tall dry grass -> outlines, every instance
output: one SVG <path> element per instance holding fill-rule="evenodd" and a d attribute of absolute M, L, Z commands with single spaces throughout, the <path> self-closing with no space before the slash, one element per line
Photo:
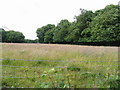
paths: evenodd
<path fill-rule="evenodd" d="M 12 74 L 12 76 L 14 76 L 14 72 L 17 77 L 21 76 L 26 77 L 26 74 L 31 77 L 43 75 L 43 76 L 47 74 L 48 76 L 44 78 L 45 77 L 35 78 L 32 82 L 31 79 L 21 79 L 21 81 L 18 79 L 16 79 L 16 82 L 19 82 L 19 85 L 16 85 L 17 86 L 21 86 L 28 87 L 33 86 L 31 87 L 36 87 L 40 86 L 38 85 L 34 82 L 38 82 L 41 85 L 42 82 L 48 83 L 52 82 L 51 83 L 49 87 L 53 87 L 59 84 L 62 79 L 66 85 L 69 87 L 69 83 L 72 85 L 74 85 L 70 87 L 88 87 L 106 87 L 109 85 L 107 84 L 102 83 L 107 81 L 106 80 L 105 77 L 108 77 L 106 75 L 110 74 L 110 77 L 116 76 L 118 72 L 117 73 L 118 66 L 117 68 L 118 62 L 114 62 L 114 61 L 118 61 L 118 47 L 107 47 L 99 46 L 101 47 L 95 46 L 87 46 L 73 45 L 69 45 L 49 44 L 7 44 L 5 43 L 0 45 L 2 45 L 2 52 L 3 50 L 2 57 L 4 59 L 8 59 L 7 61 L 3 61 L 3 65 L 9 65 L 22 66 L 26 66 L 35 67 L 33 66 L 41 67 L 45 67 L 43 68 L 39 68 L 35 69 L 31 68 L 32 69 L 22 68 L 15 68 L 3 67 L 3 75 L 8 76 Z M 66 62 L 39 62 L 19 61 L 9 61 L 9 59 L 16 59 L 35 60 L 41 60 L 64 61 L 68 61 Z M 2 80 L 6 83 L 7 83 L 12 79 L 6 79 L 6 78 Z M 58 66 L 61 67 L 67 67 L 65 68 L 59 68 L 57 69 L 53 67 L 58 67 Z M 12 86 L 12 82 L 6 85 L 7 86 Z M 55 75 L 55 77 L 51 77 L 48 75 Z M 23 85 L 21 82 L 27 83 Z M 54 72 L 51 73 L 49 72 L 50 70 Z M 98 80 L 99 81 L 98 83 L 94 80 Z M 84 73 L 87 73 L 88 71 L 89 73 L 84 75 Z M 66 77 L 67 74 L 70 77 Z M 15 87 L 15 85 L 14 84 L 13 86 Z M 101 76 L 99 75 L 100 73 L 101 75 Z M 26 72 L 27 69 L 27 74 Z M 92 77 L 95 76 L 97 77 Z M 90 78 L 85 78 L 88 77 Z M 87 85 L 89 86 L 84 86 Z"/>

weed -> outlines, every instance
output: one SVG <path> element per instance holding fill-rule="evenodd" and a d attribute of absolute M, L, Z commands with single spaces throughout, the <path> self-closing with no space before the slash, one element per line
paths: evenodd
<path fill-rule="evenodd" d="M 75 66 L 71 66 L 66 68 L 68 69 L 66 70 L 75 71 L 80 71 L 80 68 Z"/>

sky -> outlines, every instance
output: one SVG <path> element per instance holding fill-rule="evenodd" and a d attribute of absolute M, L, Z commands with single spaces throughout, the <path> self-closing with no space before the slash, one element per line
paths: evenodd
<path fill-rule="evenodd" d="M 26 39 L 37 39 L 36 35 L 36 31 L 38 27 L 39 28 L 48 24 L 53 24 L 57 25 L 62 19 L 67 19 L 71 22 L 75 21 L 74 20 L 74 16 L 76 15 L 76 16 L 80 14 L 80 8 L 82 8 L 88 10 L 96 11 L 97 10 L 102 9 L 107 5 L 113 4 L 117 5 L 119 1 L 120 0 L 0 0 L 0 20 L 0 27 L 4 28 L 7 32 L 7 30 L 12 30 L 22 32 L 25 36 Z"/>

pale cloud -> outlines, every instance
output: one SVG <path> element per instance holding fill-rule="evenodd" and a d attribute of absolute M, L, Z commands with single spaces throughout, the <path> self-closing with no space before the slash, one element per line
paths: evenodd
<path fill-rule="evenodd" d="M 37 38 L 36 36 L 36 32 L 37 28 L 41 27 L 44 25 L 49 24 L 53 24 L 57 25 L 62 19 L 67 19 L 72 22 L 73 20 L 74 22 L 74 16 L 80 14 L 79 8 L 83 8 L 87 10 L 91 10 L 93 11 L 98 10 L 103 8 L 107 5 L 113 4 L 117 4 L 119 0 L 1 0 L 0 11 L 1 11 L 0 18 L 0 26 L 5 26 L 12 30 L 23 32 L 27 39 L 33 39 Z"/>

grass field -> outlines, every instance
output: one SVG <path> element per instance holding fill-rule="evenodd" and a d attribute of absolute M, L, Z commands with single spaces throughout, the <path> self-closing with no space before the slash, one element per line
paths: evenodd
<path fill-rule="evenodd" d="M 6 59 L 2 61 L 2 77 L 2 86 L 5 87 L 24 87 L 45 88 L 112 88 L 116 87 L 120 84 L 120 80 L 118 77 L 118 47 L 106 47 L 100 46 L 102 47 L 92 46 L 68 45 L 48 44 L 5 44 L 5 43 L 0 45 L 2 45 L 2 59 Z M 26 60 L 34 60 L 32 61 L 24 61 Z M 17 60 L 10 60 L 12 59 L 19 59 Z M 42 60 L 40 61 L 33 61 L 35 60 Z M 23 66 L 25 67 L 20 67 Z"/>

